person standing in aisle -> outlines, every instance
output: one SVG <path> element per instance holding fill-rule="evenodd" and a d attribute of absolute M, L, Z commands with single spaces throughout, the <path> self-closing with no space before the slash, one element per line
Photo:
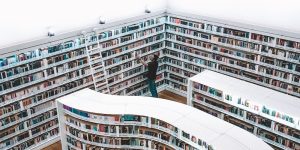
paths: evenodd
<path fill-rule="evenodd" d="M 148 64 L 143 61 L 140 57 L 141 56 L 137 56 L 137 57 L 141 62 L 144 66 L 148 67 L 147 78 L 148 78 L 147 82 L 148 82 L 149 89 L 152 95 L 152 97 L 154 97 L 158 98 L 158 95 L 155 81 L 156 79 L 156 75 L 158 66 L 158 62 L 157 61 L 159 57 L 158 55 L 154 54 L 155 55 L 151 55 L 149 56 L 150 62 Z"/>

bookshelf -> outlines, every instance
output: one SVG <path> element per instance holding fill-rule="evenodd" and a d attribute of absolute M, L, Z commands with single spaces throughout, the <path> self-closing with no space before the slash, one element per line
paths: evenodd
<path fill-rule="evenodd" d="M 300 103 L 298 98 L 291 96 L 247 82 L 212 71 L 207 70 L 197 75 L 196 75 L 189 79 L 188 88 L 188 105 L 192 106 L 219 118 L 242 128 L 262 139 L 267 143 L 271 145 L 276 149 L 299 149 L 300 145 L 300 128 L 299 113 L 297 107 Z"/>
<path fill-rule="evenodd" d="M 28 138 L 28 142 L 21 143 L 15 142 L 19 135 L 26 132 L 31 132 L 31 126 L 30 122 L 34 114 L 42 114 L 42 111 L 31 112 L 66 94 L 72 93 L 83 88 L 90 88 L 102 93 L 118 95 L 147 96 L 149 93 L 144 74 L 147 70 L 140 62 L 135 59 L 135 55 L 139 55 L 147 62 L 148 56 L 155 53 L 160 55 L 159 63 L 160 65 L 157 80 L 158 91 L 168 90 L 183 96 L 187 96 L 188 86 L 187 79 L 205 70 L 211 70 L 253 83 L 267 87 L 293 96 L 300 97 L 300 65 L 299 38 L 289 34 L 258 27 L 223 22 L 210 18 L 195 15 L 173 12 L 169 10 L 153 13 L 115 22 L 88 28 L 20 45 L 14 46 L 0 50 L 0 118 L 1 138 L 8 140 L 1 143 L 2 147 L 9 146 L 22 149 L 28 148 L 32 140 L 35 145 L 48 139 Z M 56 110 L 55 106 L 45 105 L 46 109 Z M 17 127 L 23 124 L 29 124 L 19 131 Z M 44 123 L 38 123 L 41 127 Z M 24 116 L 19 113 L 24 112 Z M 58 118 L 54 115 L 53 119 Z"/>
<path fill-rule="evenodd" d="M 143 74 L 146 70 L 135 58 L 136 54 L 142 54 L 142 57 L 147 61 L 149 55 L 153 53 L 159 53 L 164 46 L 164 22 L 165 18 L 163 14 L 151 15 L 147 17 L 143 16 L 135 19 L 128 23 L 121 22 L 119 25 L 109 26 L 107 28 L 78 34 L 74 37 L 56 41 L 49 44 L 40 44 L 40 46 L 35 46 L 34 50 L 22 49 L 3 54 L 0 60 L 0 89 L 1 93 L 0 97 L 1 107 L 0 105 L 1 127 L 0 137 L 1 139 L 0 148 L 11 149 L 21 149 L 40 148 L 45 146 L 58 139 L 58 124 L 56 110 L 55 99 L 67 94 L 77 91 L 83 88 L 90 88 L 103 93 L 123 94 L 136 95 L 143 95 L 147 94 L 148 90 L 145 82 L 140 83 L 136 82 L 144 78 Z M 164 80 L 160 78 L 159 85 L 163 85 Z M 111 82 L 110 79 L 116 79 L 120 77 L 120 80 Z M 162 78 L 162 74 L 157 77 Z M 117 88 L 117 91 L 111 91 Z"/>
<path fill-rule="evenodd" d="M 295 61 L 287 58 L 295 56 L 294 54 L 297 50 L 297 42 L 284 42 L 289 44 L 289 46 L 284 46 L 279 49 L 278 42 L 276 44 L 276 35 L 263 34 L 256 31 L 252 31 L 248 29 L 241 30 L 241 29 L 236 30 L 228 27 L 228 24 L 221 26 L 220 22 L 214 24 L 207 20 L 197 20 L 194 18 L 174 16 L 170 15 L 166 24 L 167 40 L 172 44 L 166 44 L 166 46 L 176 50 L 187 55 L 198 56 L 196 57 L 186 57 L 183 59 L 192 59 L 197 63 L 206 65 L 208 63 L 211 68 L 206 68 L 212 70 L 213 70 L 233 76 L 281 91 L 292 95 L 299 96 L 297 91 L 299 84 L 298 80 L 299 72 L 298 73 L 299 60 Z M 204 58 L 198 61 L 197 57 Z"/>
<path fill-rule="evenodd" d="M 128 96 L 117 96 L 99 93 L 89 89 L 84 89 L 67 96 L 58 99 L 57 102 L 59 119 L 64 121 L 59 122 L 61 136 L 61 140 L 63 149 L 90 149 L 88 148 L 101 149 L 111 148 L 116 149 L 147 149 L 186 150 L 203 149 L 212 150 L 221 148 L 227 150 L 235 148 L 242 149 L 248 149 L 253 146 L 252 143 L 257 143 L 254 147 L 266 149 L 273 149 L 261 140 L 237 127 L 222 121 L 196 109 L 183 104 L 170 101 L 163 100 L 159 98 Z M 250 141 L 239 140 L 240 132 L 243 132 L 243 138 Z M 215 126 L 212 124 L 220 124 L 220 126 Z M 234 132 L 227 131 L 229 129 L 234 130 Z M 211 140 L 213 145 L 209 144 Z M 74 103 L 80 104 L 75 106 Z M 84 103 L 81 99 L 85 99 Z M 210 126 L 209 130 L 206 126 Z"/>

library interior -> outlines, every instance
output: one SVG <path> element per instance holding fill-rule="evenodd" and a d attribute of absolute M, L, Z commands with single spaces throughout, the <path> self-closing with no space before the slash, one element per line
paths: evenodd
<path fill-rule="evenodd" d="M 22 1 L 12 0 L 3 4 L 0 17 L 3 22 L 0 26 L 0 150 L 126 150 L 130 149 L 185 150 L 300 150 L 300 15 L 299 3 L 295 0 L 286 0 L 289 4 L 275 1 L 270 4 L 270 0 L 254 0 L 255 4 L 249 2 L 234 0 L 214 0 L 208 1 L 198 0 L 88 0 L 84 4 L 69 0 L 47 0 L 43 2 L 35 0 Z M 254 11 L 253 9 L 267 8 L 268 13 L 261 14 L 265 11 Z M 17 10 L 13 11 L 16 2 L 20 4 Z M 55 8 L 48 12 L 44 9 L 48 7 Z M 27 6 L 32 9 L 38 6 L 36 10 L 27 10 Z M 232 8 L 239 6 L 245 10 Z"/>

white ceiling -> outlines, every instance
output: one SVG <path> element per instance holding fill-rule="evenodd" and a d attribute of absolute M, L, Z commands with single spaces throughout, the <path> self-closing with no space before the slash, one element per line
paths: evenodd
<path fill-rule="evenodd" d="M 67 32 L 72 30 L 97 24 L 100 16 L 108 22 L 140 14 L 143 14 L 146 5 L 152 11 L 161 10 L 167 8 L 177 11 L 181 11 L 191 13 L 239 22 L 248 23 L 285 30 L 289 30 L 295 32 L 300 32 L 300 11 L 299 7 L 300 1 L 296 0 L 286 0 L 282 1 L 276 0 L 252 0 L 248 1 L 240 0 L 25 0 L 7 0 L 1 2 L 0 9 L 0 48 L 43 37 L 45 37 L 50 26 L 57 33 Z"/>

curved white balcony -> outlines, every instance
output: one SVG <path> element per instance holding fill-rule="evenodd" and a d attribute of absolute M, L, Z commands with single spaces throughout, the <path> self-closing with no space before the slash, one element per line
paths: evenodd
<path fill-rule="evenodd" d="M 58 107 L 58 112 L 60 123 L 60 129 L 62 145 L 67 146 L 66 140 L 68 132 L 65 129 L 66 123 L 65 116 L 71 116 L 77 118 L 83 122 L 88 122 L 101 124 L 120 125 L 127 124 L 122 121 L 103 122 L 99 120 L 81 116 L 69 111 L 69 110 L 63 108 L 64 105 L 86 113 L 100 116 L 109 115 L 119 116 L 126 115 L 132 115 L 158 119 L 163 121 L 177 128 L 179 132 L 177 136 L 173 136 L 173 133 L 166 132 L 172 136 L 177 138 L 187 144 L 198 149 L 202 149 L 205 148 L 192 141 L 192 136 L 205 142 L 215 150 L 217 149 L 228 150 L 237 149 L 241 150 L 246 149 L 258 149 L 271 150 L 272 148 L 262 140 L 244 130 L 196 109 L 186 105 L 158 98 L 146 97 L 124 96 L 108 95 L 99 93 L 89 89 L 85 89 L 58 99 L 57 101 Z M 151 122 L 151 118 L 148 125 L 144 124 L 134 124 L 138 126 L 140 125 L 149 128 L 157 129 Z M 190 138 L 183 137 L 181 130 L 189 134 Z M 82 126 L 77 129 L 82 131 Z M 164 142 L 163 144 L 167 145 L 169 144 Z M 116 134 L 116 135 L 121 137 L 120 134 Z"/>

